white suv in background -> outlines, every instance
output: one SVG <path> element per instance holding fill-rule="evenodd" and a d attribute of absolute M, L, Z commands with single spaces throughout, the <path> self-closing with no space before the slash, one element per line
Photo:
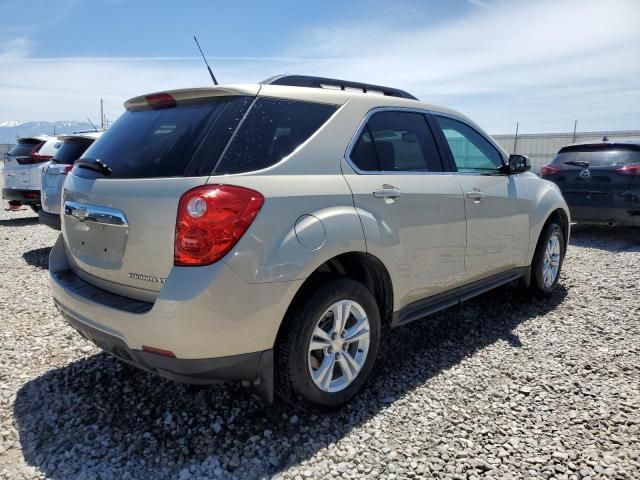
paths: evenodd
<path fill-rule="evenodd" d="M 48 164 L 62 143 L 57 137 L 38 136 L 20 138 L 4 157 L 3 180 L 2 198 L 9 201 L 13 205 L 28 205 L 37 213 L 41 203 L 41 181 L 42 171 Z"/>

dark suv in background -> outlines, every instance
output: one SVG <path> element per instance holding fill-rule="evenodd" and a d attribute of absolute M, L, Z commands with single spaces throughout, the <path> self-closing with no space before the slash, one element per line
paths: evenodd
<path fill-rule="evenodd" d="M 605 141 L 598 143 L 578 144 L 562 147 L 551 164 L 542 167 L 540 175 L 558 185 L 570 209 L 572 220 L 580 223 L 595 224 L 640 226 L 640 142 L 614 142 Z"/>

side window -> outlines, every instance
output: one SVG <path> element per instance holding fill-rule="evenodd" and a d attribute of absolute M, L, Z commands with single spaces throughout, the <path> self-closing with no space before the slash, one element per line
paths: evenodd
<path fill-rule="evenodd" d="M 272 166 L 291 153 L 319 129 L 331 116 L 338 109 L 335 105 L 271 98 L 259 98 L 248 113 L 215 170 L 215 174 L 225 174 L 238 173 L 257 170 Z"/>
<path fill-rule="evenodd" d="M 486 139 L 478 132 L 464 123 L 446 117 L 436 116 L 435 117 L 442 130 L 447 141 L 458 170 L 462 172 L 485 171 L 490 170 L 494 171 L 502 165 L 502 157 L 499 151 Z"/>
<path fill-rule="evenodd" d="M 430 171 L 441 172 L 443 168 L 434 138 L 424 115 L 420 113 L 396 111 L 385 111 L 372 114 L 350 154 L 351 161 L 362 171 Z"/>

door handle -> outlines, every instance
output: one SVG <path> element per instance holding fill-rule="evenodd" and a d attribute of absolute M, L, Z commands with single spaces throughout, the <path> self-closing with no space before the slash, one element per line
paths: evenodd
<path fill-rule="evenodd" d="M 373 196 L 377 198 L 396 198 L 402 195 L 401 191 L 397 188 L 391 185 L 385 185 L 380 188 L 373 191 Z"/>
<path fill-rule="evenodd" d="M 480 191 L 474 190 L 475 191 L 467 192 L 467 197 L 473 200 L 474 202 L 479 203 L 482 199 L 486 197 L 486 193 Z"/>

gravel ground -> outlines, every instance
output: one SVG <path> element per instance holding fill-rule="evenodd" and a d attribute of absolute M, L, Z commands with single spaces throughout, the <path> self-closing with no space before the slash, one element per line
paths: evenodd
<path fill-rule="evenodd" d="M 325 478 L 330 476 L 380 478 L 640 478 L 640 239 L 639 230 L 582 228 L 574 231 L 559 290 L 549 300 L 531 300 L 506 287 L 388 335 L 384 341 L 378 364 L 365 392 L 340 412 L 316 417 L 279 406 L 265 408 L 238 386 L 193 387 L 171 383 L 124 365 L 88 344 L 59 318 L 50 299 L 46 273 L 47 253 L 57 234 L 38 223 L 31 212 L 0 212 L 0 219 L 0 478 L 108 479 L 119 478 Z"/>

